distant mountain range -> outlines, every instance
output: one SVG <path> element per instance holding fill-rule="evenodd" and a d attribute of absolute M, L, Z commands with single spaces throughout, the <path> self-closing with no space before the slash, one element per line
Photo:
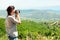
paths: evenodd
<path fill-rule="evenodd" d="M 29 9 L 31 10 L 19 10 L 22 12 L 20 14 L 22 19 L 28 19 L 40 21 L 51 20 L 60 20 L 60 11 L 59 10 L 55 11 L 57 10 L 33 10 Z M 6 17 L 6 11 L 2 10 L 0 12 L 0 18 L 2 16 Z"/>
<path fill-rule="evenodd" d="M 25 17 L 29 19 L 38 20 L 43 20 L 41 21 L 46 20 L 60 20 L 60 11 L 58 10 L 59 11 L 51 10 L 21 10 L 21 13 L 25 15 L 22 15 L 23 18 L 25 18 Z"/>

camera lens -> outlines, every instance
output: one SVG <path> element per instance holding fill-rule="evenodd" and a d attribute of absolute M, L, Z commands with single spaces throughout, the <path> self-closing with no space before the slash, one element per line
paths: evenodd
<path fill-rule="evenodd" d="M 19 12 L 20 14 L 20 11 Z"/>

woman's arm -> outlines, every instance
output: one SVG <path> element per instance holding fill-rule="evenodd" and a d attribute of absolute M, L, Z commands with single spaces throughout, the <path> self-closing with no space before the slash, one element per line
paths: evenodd
<path fill-rule="evenodd" d="M 15 18 L 18 20 L 18 24 L 22 23 L 21 22 L 20 15 L 19 17 L 19 13 L 16 9 L 15 14 Z"/>
<path fill-rule="evenodd" d="M 15 14 L 15 18 L 18 20 L 18 24 L 21 24 L 21 20 L 18 12 Z"/>

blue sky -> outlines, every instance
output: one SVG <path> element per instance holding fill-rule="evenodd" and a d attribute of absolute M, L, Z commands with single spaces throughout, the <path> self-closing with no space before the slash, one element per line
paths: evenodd
<path fill-rule="evenodd" d="M 9 5 L 13 5 L 17 8 L 15 9 L 51 9 L 56 10 L 60 10 L 60 0 L 1 0 L 0 3 L 0 10 L 4 9 L 2 10 L 5 10 Z"/>

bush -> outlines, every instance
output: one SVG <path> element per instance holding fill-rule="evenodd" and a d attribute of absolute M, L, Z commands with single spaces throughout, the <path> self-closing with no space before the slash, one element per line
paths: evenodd
<path fill-rule="evenodd" d="M 47 36 L 45 37 L 49 38 L 47 37 L 52 37 L 53 35 L 54 39 L 55 40 L 56 39 L 60 39 L 60 28 L 55 25 L 51 26 L 48 25 L 48 23 L 44 23 L 44 22 L 37 23 L 33 21 L 27 20 L 22 20 L 22 23 L 19 25 L 17 25 L 18 35 L 19 33 L 18 38 L 26 40 L 26 36 L 28 36 L 34 40 L 36 39 L 37 35 Z M 0 37 L 6 34 L 5 27 L 5 22 L 4 24 L 5 19 L 1 18 L 0 19 Z"/>

